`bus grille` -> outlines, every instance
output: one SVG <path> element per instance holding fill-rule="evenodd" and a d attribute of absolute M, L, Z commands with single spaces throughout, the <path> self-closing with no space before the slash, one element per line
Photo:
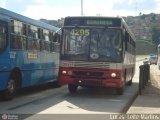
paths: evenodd
<path fill-rule="evenodd" d="M 97 87 L 102 85 L 101 81 L 97 80 L 83 80 L 79 83 L 78 81 L 74 81 L 75 83 L 75 84 L 84 86 L 82 85 L 86 86 L 84 85 L 91 86 L 97 86 Z"/>
<path fill-rule="evenodd" d="M 105 72 L 99 72 L 85 71 L 75 71 L 74 70 L 73 75 L 77 76 L 90 77 L 102 77 L 104 73 Z"/>
<path fill-rule="evenodd" d="M 108 63 L 100 62 L 81 62 L 75 61 L 73 63 L 75 68 L 76 67 L 82 67 L 95 68 L 109 68 L 110 67 Z"/>
<path fill-rule="evenodd" d="M 111 67 L 111 65 L 112 65 L 112 68 L 116 66 L 113 66 L 116 64 L 109 64 L 111 63 L 105 62 L 93 62 L 79 61 L 61 61 L 60 66 L 65 67 L 78 67 L 93 68 L 105 68 L 106 69 Z"/>

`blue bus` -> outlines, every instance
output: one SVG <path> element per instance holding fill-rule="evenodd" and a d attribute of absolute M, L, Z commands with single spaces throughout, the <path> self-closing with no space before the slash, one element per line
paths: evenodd
<path fill-rule="evenodd" d="M 50 82 L 56 82 L 58 73 L 59 59 L 60 34 L 58 34 L 60 29 L 51 25 L 42 22 L 38 20 L 34 20 L 16 13 L 10 11 L 2 8 L 0 8 L 0 92 L 2 92 L 3 98 L 7 100 L 12 99 L 18 89 L 31 86 L 43 84 Z"/>

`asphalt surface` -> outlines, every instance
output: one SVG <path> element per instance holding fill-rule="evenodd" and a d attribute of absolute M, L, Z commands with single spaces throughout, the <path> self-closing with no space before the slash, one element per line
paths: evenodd
<path fill-rule="evenodd" d="M 83 119 L 92 120 L 102 120 L 115 119 L 117 118 L 117 114 L 121 113 L 125 113 L 136 97 L 138 92 L 139 70 L 139 66 L 142 62 L 137 62 L 136 69 L 136 73 L 133 79 L 133 83 L 132 86 L 127 86 L 123 95 L 116 95 L 116 94 L 115 90 L 111 89 L 87 89 L 81 88 L 79 89 L 77 94 L 70 94 L 68 91 L 67 86 L 65 86 L 58 88 L 43 88 L 39 90 L 35 90 L 35 88 L 29 92 L 23 92 L 14 99 L 11 101 L 0 101 L 0 112 L 4 117 L 7 113 L 10 117 L 16 117 L 20 119 L 22 118 L 26 118 L 26 120 L 48 120 L 52 119 L 56 120 L 64 120 L 62 119 L 69 120 L 79 120 Z"/>

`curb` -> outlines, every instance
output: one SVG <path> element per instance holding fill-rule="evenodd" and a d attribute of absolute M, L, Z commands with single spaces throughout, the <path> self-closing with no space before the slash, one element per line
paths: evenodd
<path fill-rule="evenodd" d="M 121 113 L 127 113 L 127 112 L 131 106 L 138 96 L 139 94 L 138 90 L 135 94 L 130 100 L 124 107 L 120 112 Z"/>

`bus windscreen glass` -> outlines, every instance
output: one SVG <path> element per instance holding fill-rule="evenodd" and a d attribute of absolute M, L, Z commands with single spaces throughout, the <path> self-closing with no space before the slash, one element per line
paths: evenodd
<path fill-rule="evenodd" d="M 100 28 L 99 28 L 66 28 L 64 29 L 63 46 L 63 50 L 62 54 L 61 59 L 68 60 L 82 60 L 99 61 L 103 61 L 107 62 L 110 61 L 114 62 L 118 62 L 122 61 L 122 39 L 121 30 L 119 29 Z"/>

